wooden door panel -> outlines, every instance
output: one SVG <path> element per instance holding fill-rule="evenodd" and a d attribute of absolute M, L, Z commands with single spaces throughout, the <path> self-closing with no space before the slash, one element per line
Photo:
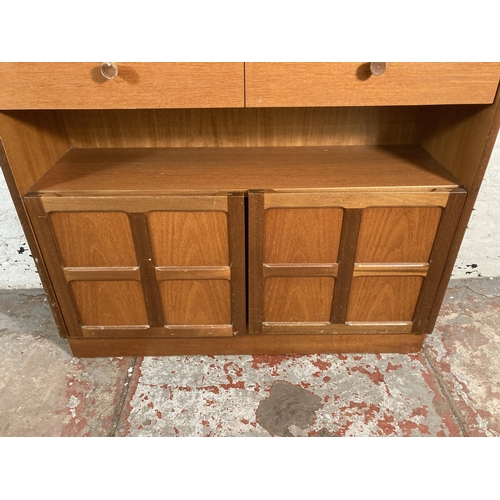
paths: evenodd
<path fill-rule="evenodd" d="M 264 218 L 264 263 L 337 263 L 343 214 L 343 210 L 339 208 L 279 208 L 266 210 Z"/>
<path fill-rule="evenodd" d="M 300 323 L 307 322 L 328 322 L 330 318 L 335 278 L 325 277 L 288 277 L 286 278 L 267 278 L 264 283 L 264 322 L 271 322 Z"/>
<path fill-rule="evenodd" d="M 148 326 L 148 319 L 141 284 L 135 281 L 71 281 L 70 286 L 78 311 L 82 325 L 87 326 Z"/>
<path fill-rule="evenodd" d="M 199 196 L 59 196 L 56 204 L 53 197 L 27 196 L 25 200 L 38 238 L 43 242 L 44 257 L 48 264 L 63 314 L 73 337 L 173 337 L 228 336 L 245 333 L 246 313 L 244 196 L 231 194 Z"/>
<path fill-rule="evenodd" d="M 415 309 L 423 282 L 423 278 L 418 276 L 401 276 L 395 277 L 379 276 L 377 277 L 356 277 L 352 279 L 347 315 L 347 322 L 383 322 L 412 321 Z"/>
<path fill-rule="evenodd" d="M 249 277 L 249 324 L 251 333 L 356 333 L 421 332 L 436 291 L 436 286 L 443 271 L 443 257 L 449 249 L 466 193 L 461 188 L 448 192 L 422 189 L 414 192 L 392 190 L 372 192 L 357 191 L 285 193 L 250 192 L 249 197 Z M 316 328 L 314 322 L 323 323 Z"/>
<path fill-rule="evenodd" d="M 172 325 L 228 325 L 232 324 L 231 315 L 231 297 L 229 280 L 173 280 L 160 282 L 159 285 L 165 319 L 167 324 Z"/>
<path fill-rule="evenodd" d="M 443 210 L 439 207 L 371 207 L 363 210 L 355 260 L 357 263 L 422 262 L 428 262 Z"/>
<path fill-rule="evenodd" d="M 50 219 L 59 250 L 63 263 L 66 267 L 118 267 L 137 266 L 137 261 L 129 221 L 126 213 L 120 212 L 55 212 L 50 214 Z"/>
<path fill-rule="evenodd" d="M 155 264 L 159 266 L 227 266 L 229 261 L 228 223 L 226 212 L 191 212 L 187 211 L 181 212 L 171 211 L 167 212 L 148 212 L 148 221 Z"/>

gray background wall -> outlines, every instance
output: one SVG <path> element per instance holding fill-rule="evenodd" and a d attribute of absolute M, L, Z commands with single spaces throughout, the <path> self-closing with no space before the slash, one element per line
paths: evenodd
<path fill-rule="evenodd" d="M 478 197 L 453 273 L 453 278 L 480 277 L 493 277 L 500 276 L 500 231 L 496 228 L 500 227 L 500 137 L 496 143 L 481 190 Z M 39 278 L 4 179 L 0 170 L 0 288 L 31 288 L 42 287 Z"/>

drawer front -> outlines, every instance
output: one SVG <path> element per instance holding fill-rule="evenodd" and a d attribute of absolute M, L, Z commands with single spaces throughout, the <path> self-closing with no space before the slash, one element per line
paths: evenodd
<path fill-rule="evenodd" d="M 493 102 L 497 90 L 500 73 L 500 63 L 388 63 L 384 73 L 375 77 L 370 70 L 370 63 L 245 63 L 246 85 L 246 107 L 286 107 L 406 105 L 447 104 L 488 104 Z"/>
<path fill-rule="evenodd" d="M 244 63 L 115 63 L 119 73 L 112 79 L 106 79 L 101 73 L 101 63 L 0 63 L 0 109 L 99 109 L 154 108 L 211 108 L 244 107 Z"/>

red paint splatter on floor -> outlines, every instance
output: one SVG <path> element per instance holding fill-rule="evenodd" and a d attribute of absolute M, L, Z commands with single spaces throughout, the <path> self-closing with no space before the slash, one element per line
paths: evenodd
<path fill-rule="evenodd" d="M 209 427 L 210 425 L 210 423 L 206 420 L 202 420 L 201 422 L 204 427 Z"/>
<path fill-rule="evenodd" d="M 410 417 L 411 418 L 418 416 L 423 416 L 421 417 L 427 418 L 429 412 L 428 411 L 428 407 L 426 406 L 421 406 L 423 407 L 418 407 L 413 409 L 411 414 Z"/>
<path fill-rule="evenodd" d="M 197 388 L 197 390 L 201 390 L 206 391 L 204 390 L 211 392 L 215 394 L 219 394 L 220 392 L 219 387 L 215 386 L 205 386 Z"/>
<path fill-rule="evenodd" d="M 328 362 L 320 360 L 314 360 L 316 361 L 312 361 L 312 364 L 318 368 L 319 370 L 324 371 L 330 368 L 333 365 L 329 362 Z"/>
<path fill-rule="evenodd" d="M 402 364 L 394 365 L 390 362 L 388 362 L 385 372 L 386 370 L 386 372 L 398 370 L 403 368 L 403 366 Z"/>
<path fill-rule="evenodd" d="M 226 384 L 220 384 L 221 387 L 226 390 L 231 389 L 245 389 L 245 385 L 244 381 L 241 381 L 234 383 L 230 379 L 230 383 Z"/>
<path fill-rule="evenodd" d="M 229 362 L 229 363 L 224 364 L 223 368 L 225 375 L 229 374 L 230 368 L 233 369 L 230 371 L 234 372 L 235 376 L 240 378 L 243 374 L 243 369 L 237 365 L 233 362 Z"/>
<path fill-rule="evenodd" d="M 331 377 L 327 376 L 326 375 L 323 379 L 323 382 L 327 383 L 331 381 Z"/>
<path fill-rule="evenodd" d="M 384 414 L 382 418 L 377 421 L 377 424 L 384 434 L 384 435 L 388 436 L 395 433 L 396 429 L 394 425 L 395 419 L 393 415 L 390 415 Z"/>
<path fill-rule="evenodd" d="M 157 418 L 161 420 L 162 418 L 162 414 L 159 410 L 155 410 L 155 411 Z"/>
<path fill-rule="evenodd" d="M 354 366 L 356 367 L 352 367 L 352 371 L 355 372 L 359 372 L 364 374 L 368 376 L 372 382 L 378 385 L 385 382 L 385 380 L 384 376 L 380 371 L 378 367 L 375 367 L 375 371 L 371 372 L 365 368 L 358 366 Z"/>
<path fill-rule="evenodd" d="M 254 369 L 258 369 L 265 365 L 272 367 L 276 367 L 289 357 L 286 355 L 252 355 L 252 366 Z"/>
<path fill-rule="evenodd" d="M 249 424 L 249 420 L 248 420 L 244 418 L 243 417 L 240 421 L 244 424 L 247 425 Z"/>

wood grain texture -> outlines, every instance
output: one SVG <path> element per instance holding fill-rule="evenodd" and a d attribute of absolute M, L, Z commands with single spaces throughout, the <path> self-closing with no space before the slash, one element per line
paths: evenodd
<path fill-rule="evenodd" d="M 302 335 L 306 334 L 311 335 L 343 335 L 348 334 L 357 335 L 362 334 L 366 335 L 381 334 L 403 334 L 412 332 L 412 322 L 395 321 L 393 322 L 349 322 L 341 324 L 323 323 L 273 323 L 267 322 L 263 324 L 263 333 L 271 335 Z"/>
<path fill-rule="evenodd" d="M 258 334 L 262 332 L 263 310 L 263 289 L 264 285 L 263 264 L 263 232 L 264 210 L 264 192 L 248 192 L 248 238 L 247 242 L 248 282 L 248 329 L 250 334 Z"/>
<path fill-rule="evenodd" d="M 442 216 L 430 258 L 431 263 L 427 277 L 423 285 L 415 311 L 413 321 L 413 333 L 424 333 L 425 331 L 430 313 L 435 304 L 435 300 L 443 274 L 445 265 L 467 196 L 467 193 L 463 190 L 457 190 L 450 194 L 450 198 Z"/>
<path fill-rule="evenodd" d="M 118 212 L 66 212 L 62 213 L 53 213 L 49 215 L 55 236 L 64 266 L 69 267 L 130 267 L 137 266 L 137 262 L 129 222 L 126 214 Z"/>
<path fill-rule="evenodd" d="M 69 293 L 68 286 L 64 273 L 62 264 L 50 221 L 44 209 L 40 198 L 36 197 L 25 197 L 24 201 L 33 229 L 37 242 L 37 246 L 41 251 L 50 281 L 48 283 L 53 289 L 54 296 L 53 299 L 57 301 L 57 305 L 60 312 L 64 327 L 60 332 L 64 335 L 77 337 L 82 335 L 80 326 L 80 322 L 76 312 L 74 303 Z"/>
<path fill-rule="evenodd" d="M 354 260 L 358 237 L 362 214 L 362 209 L 349 209 L 344 212 L 341 236 L 339 258 L 339 266 L 335 290 L 332 303 L 330 318 L 331 323 L 336 324 L 341 324 L 345 322 L 347 309 L 354 266 Z"/>
<path fill-rule="evenodd" d="M 174 210 L 194 211 L 198 210 L 209 211 L 227 211 L 227 197 L 211 195 L 207 196 L 198 195 L 190 196 L 178 196 L 174 195 L 158 196 L 144 195 L 144 192 L 130 192 L 135 196 L 110 195 L 110 189 L 97 196 L 91 196 L 82 192 L 78 197 L 61 191 L 61 196 L 47 195 L 41 197 L 44 208 L 47 212 L 62 211 L 119 211 L 140 213 L 144 212 L 161 210 L 165 211 Z"/>
<path fill-rule="evenodd" d="M 244 70 L 243 63 L 117 63 L 119 73 L 115 79 L 109 81 L 100 74 L 100 63 L 0 63 L 0 69 L 0 109 L 86 109 L 167 108 L 244 107 Z"/>
<path fill-rule="evenodd" d="M 152 327 L 162 327 L 166 324 L 162 309 L 161 299 L 155 272 L 155 268 L 153 260 L 153 253 L 151 243 L 151 236 L 148 225 L 146 213 L 129 213 L 128 216 L 130 224 L 134 246 L 138 261 L 141 279 L 141 284 L 148 317 L 148 324 Z"/>
<path fill-rule="evenodd" d="M 178 325 L 176 326 L 154 327 L 148 327 L 144 328 L 138 327 L 129 328 L 105 327 L 98 328 L 88 327 L 82 327 L 83 337 L 96 339 L 100 338 L 115 339 L 128 339 L 132 338 L 137 339 L 172 338 L 178 337 L 182 338 L 197 337 L 231 337 L 233 334 L 233 329 L 231 325 L 219 326 L 194 326 Z"/>
<path fill-rule="evenodd" d="M 172 147 L 245 147 L 302 146 L 372 145 L 385 144 L 418 144 L 423 131 L 428 125 L 428 109 L 416 106 L 398 107 L 369 107 L 303 108 L 215 109 L 98 110 L 59 111 L 58 115 L 63 119 L 71 146 L 77 148 Z"/>
<path fill-rule="evenodd" d="M 480 167 L 484 152 L 492 134 L 496 136 L 496 130 L 491 126 L 498 104 L 498 96 L 493 106 L 438 106 L 433 111 L 433 116 L 429 116 L 429 123 L 424 132 L 421 143 L 444 167 L 458 179 L 464 188 L 471 191 L 476 174 L 479 169 L 484 172 L 484 166 Z"/>
<path fill-rule="evenodd" d="M 354 277 L 352 280 L 346 319 L 350 322 L 366 321 L 370 322 L 377 321 L 389 322 L 394 321 L 411 321 L 413 316 L 423 281 L 422 277 L 390 277 L 382 276 L 380 277 Z"/>
<path fill-rule="evenodd" d="M 98 194 L 123 193 L 143 194 L 148 193 L 209 193 L 269 189 L 278 190 L 337 189 L 380 190 L 384 188 L 452 188 L 458 186 L 457 181 L 421 147 L 408 146 L 341 146 L 337 147 L 199 148 L 81 149 L 71 150 L 62 158 L 31 188 L 31 192 L 73 194 L 84 191 L 86 195 Z"/>
<path fill-rule="evenodd" d="M 267 195 L 265 201 L 265 209 L 279 207 L 284 208 L 325 207 L 330 206 L 348 209 L 358 209 L 367 208 L 373 205 L 410 207 L 419 206 L 446 206 L 449 196 L 449 187 L 433 188 L 425 186 L 401 187 L 394 188 L 391 192 L 389 187 L 379 188 L 375 187 L 369 188 L 352 188 L 346 189 L 340 188 L 323 191 L 294 192 L 292 197 L 290 193 L 272 192 Z"/>
<path fill-rule="evenodd" d="M 228 198 L 228 205 L 229 249 L 231 273 L 230 289 L 231 297 L 231 316 L 234 335 L 243 335 L 247 333 L 247 280 L 246 275 L 247 271 L 246 260 L 247 255 L 246 248 L 246 230 L 247 232 L 245 197 L 242 193 L 232 193 Z"/>
<path fill-rule="evenodd" d="M 302 263 L 298 264 L 287 264 L 283 265 L 275 264 L 263 264 L 263 274 L 264 278 L 271 277 L 301 277 L 325 276 L 336 277 L 338 270 L 338 264 L 309 264 Z"/>
<path fill-rule="evenodd" d="M 134 281 L 89 281 L 85 282 L 71 281 L 70 287 L 82 324 L 89 326 L 109 326 L 148 325 L 148 319 L 140 282 Z"/>
<path fill-rule="evenodd" d="M 62 118 L 56 112 L 50 111 L 39 112 L 31 111 L 18 113 L 14 112 L 0 113 L 0 138 L 2 139 L 9 165 L 9 169 L 15 182 L 16 190 L 16 197 L 23 197 L 31 185 L 37 180 L 60 158 L 69 150 L 70 146 Z"/>
<path fill-rule="evenodd" d="M 263 259 L 265 263 L 336 263 L 338 259 L 338 251 L 342 224 L 343 210 L 339 208 L 297 208 L 295 209 L 270 209 L 265 211 L 264 218 L 264 236 Z"/>
<path fill-rule="evenodd" d="M 286 278 L 265 278 L 264 283 L 263 306 L 264 311 L 263 318 L 264 322 L 290 322 L 294 323 L 307 322 L 329 322 L 335 281 L 332 277 L 288 277 Z"/>
<path fill-rule="evenodd" d="M 181 280 L 186 279 L 190 280 L 209 279 L 222 279 L 231 280 L 231 270 L 230 266 L 191 266 L 189 267 L 156 267 L 155 269 L 156 279 L 160 281 L 167 280 Z"/>
<path fill-rule="evenodd" d="M 388 262 L 398 263 L 409 262 L 428 262 L 442 213 L 442 209 L 438 207 L 374 207 L 363 210 L 355 260 L 356 263 L 369 262 L 377 263 Z"/>
<path fill-rule="evenodd" d="M 153 356 L 239 354 L 269 354 L 267 355 L 334 353 L 374 353 L 393 352 L 405 353 L 418 352 L 421 348 L 425 335 L 406 334 L 358 335 L 354 334 L 342 335 L 309 335 L 249 335 L 234 337 L 229 339 L 221 338 L 199 339 L 195 342 L 191 339 L 156 339 L 68 339 L 74 355 L 80 357 L 125 356 L 134 356 L 138 355 Z"/>
<path fill-rule="evenodd" d="M 375 264 L 372 263 L 354 264 L 353 276 L 420 276 L 424 277 L 427 275 L 429 268 L 429 264 L 419 263 L 388 263 L 383 264 L 379 263 Z"/>
<path fill-rule="evenodd" d="M 165 319 L 167 325 L 202 325 L 231 324 L 231 305 L 230 286 L 227 280 L 183 280 L 181 281 L 162 281 L 158 284 L 160 291 Z"/>
<path fill-rule="evenodd" d="M 449 281 L 458 252 L 481 185 L 500 127 L 500 91 L 497 94 L 494 105 L 485 109 L 481 120 L 482 124 L 482 128 L 472 129 L 468 132 L 472 134 L 477 134 L 476 143 L 482 144 L 482 149 L 479 156 L 477 167 L 470 166 L 474 171 L 472 178 L 471 186 L 466 199 L 452 244 L 450 248 L 443 273 L 437 291 L 431 313 L 428 320 L 425 332 L 429 334 L 432 333 Z M 480 134 L 487 134 L 484 143 L 481 139 Z"/>
<path fill-rule="evenodd" d="M 252 107 L 329 106 L 359 106 L 452 104 L 493 103 L 500 76 L 500 63 L 388 63 L 387 68 L 383 75 L 373 77 L 370 72 L 369 63 L 259 63 L 245 63 L 246 95 L 246 106 Z"/>
<path fill-rule="evenodd" d="M 74 268 L 68 267 L 64 267 L 64 274 L 67 281 L 109 281 L 113 280 L 140 281 L 141 277 L 140 272 L 138 267 L 111 267 L 107 268 L 79 267 Z"/>
<path fill-rule="evenodd" d="M 59 332 L 59 335 L 65 339 L 68 335 L 68 331 L 59 306 L 57 302 L 53 285 L 38 244 L 32 226 L 26 207 L 18 192 L 11 167 L 6 155 L 1 138 L 0 141 L 0 165 L 15 208 L 17 213 L 36 266 L 50 307 Z"/>
<path fill-rule="evenodd" d="M 229 266 L 228 224 L 226 213 L 222 212 L 151 212 L 147 214 L 155 266 Z"/>

